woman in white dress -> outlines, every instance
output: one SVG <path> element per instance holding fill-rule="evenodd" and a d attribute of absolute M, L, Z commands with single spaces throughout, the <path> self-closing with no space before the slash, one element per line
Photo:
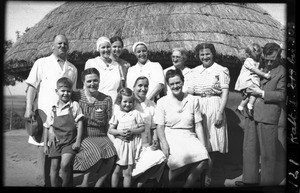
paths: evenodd
<path fill-rule="evenodd" d="M 164 77 L 163 70 L 161 66 L 158 62 L 151 62 L 148 58 L 148 49 L 147 45 L 143 42 L 136 42 L 133 46 L 133 53 L 134 53 L 138 60 L 137 64 L 129 68 L 128 71 L 126 80 L 126 84 L 128 88 L 133 89 L 133 86 L 136 79 L 140 76 L 144 76 L 148 78 L 149 82 L 149 87 L 148 92 L 146 97 L 150 100 L 155 101 L 164 87 Z"/>
<path fill-rule="evenodd" d="M 166 158 L 162 151 L 159 148 L 159 144 L 156 132 L 156 124 L 154 124 L 153 117 L 155 112 L 155 108 L 156 104 L 152 101 L 148 100 L 146 97 L 148 90 L 148 84 L 149 86 L 148 78 L 144 76 L 139 76 L 135 82 L 133 90 L 137 100 L 135 108 L 140 112 L 144 121 L 145 125 L 145 132 L 141 133 L 142 141 L 142 148 L 132 173 L 132 176 L 137 185 L 137 187 L 141 187 L 148 179 L 155 179 L 159 182 L 166 162 Z"/>
<path fill-rule="evenodd" d="M 111 45 L 110 40 L 106 37 L 100 37 L 97 41 L 96 46 L 97 44 L 97 50 L 100 54 L 100 56 L 87 60 L 86 64 L 85 65 L 85 69 L 90 68 L 95 68 L 99 71 L 100 77 L 100 82 L 98 91 L 103 93 L 111 97 L 114 104 L 117 94 L 119 87 L 120 89 L 121 81 L 121 75 L 119 65 L 116 61 L 114 61 L 110 58 L 111 52 Z"/>
<path fill-rule="evenodd" d="M 225 113 L 225 108 L 228 98 L 230 77 L 228 68 L 224 67 L 220 65 L 215 62 L 216 52 L 214 45 L 210 43 L 203 43 L 196 46 L 195 50 L 195 54 L 202 64 L 196 67 L 192 71 L 190 84 L 188 87 L 188 93 L 194 95 L 198 98 L 201 108 L 201 112 L 203 116 L 203 125 L 206 135 L 207 142 L 206 147 L 209 153 L 211 159 L 210 166 L 206 182 L 208 186 L 211 180 L 211 169 L 213 164 L 214 158 L 217 152 L 224 153 L 228 153 L 228 144 L 227 123 Z"/>
<path fill-rule="evenodd" d="M 169 168 L 169 182 L 172 187 L 178 185 L 178 183 L 174 183 L 177 176 L 185 172 L 189 173 L 183 186 L 184 187 L 193 187 L 197 179 L 208 166 L 208 153 L 204 145 L 205 141 L 202 124 L 202 118 L 199 104 L 194 96 L 182 92 L 182 88 L 184 83 L 184 77 L 179 69 L 169 70 L 166 74 L 166 81 L 172 92 L 172 94 L 165 96 L 158 100 L 156 109 L 155 111 L 154 120 L 157 125 L 157 134 L 163 151 L 168 160 L 167 164 Z"/>

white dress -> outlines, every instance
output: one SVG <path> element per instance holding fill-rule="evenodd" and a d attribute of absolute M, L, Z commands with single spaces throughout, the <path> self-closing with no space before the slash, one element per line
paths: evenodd
<path fill-rule="evenodd" d="M 117 164 L 122 166 L 129 165 L 134 165 L 136 161 L 136 160 L 139 156 L 139 154 L 141 147 L 141 139 L 140 134 L 135 134 L 137 135 L 133 135 L 133 139 L 128 141 L 123 141 L 122 139 L 116 138 L 115 138 L 113 142 L 117 152 L 118 157 Z M 129 112 L 125 112 L 120 110 L 118 111 L 114 111 L 114 113 L 109 123 L 116 126 L 117 130 L 121 130 L 130 128 L 131 129 L 136 129 L 139 127 L 144 125 L 144 122 L 140 114 L 137 110 L 133 110 Z"/>
<path fill-rule="evenodd" d="M 207 135 L 206 137 L 209 142 L 207 148 L 208 152 L 217 151 L 224 153 L 228 153 L 228 142 L 227 123 L 225 113 L 224 111 L 223 116 L 223 122 L 222 126 L 218 128 L 215 126 L 215 122 L 221 103 L 221 91 L 217 89 L 213 89 L 215 85 L 220 85 L 221 89 L 225 88 L 229 88 L 230 77 L 229 76 L 229 70 L 225 67 L 223 67 L 215 62 L 213 65 L 208 68 L 205 68 L 201 65 L 193 69 L 191 76 L 191 85 L 188 87 L 191 87 L 196 95 L 201 95 L 199 94 L 208 95 L 215 95 L 206 97 L 200 96 L 196 96 L 199 101 L 202 116 L 203 120 L 203 126 L 206 131 Z"/>
<path fill-rule="evenodd" d="M 260 79 L 258 75 L 250 70 L 254 68 L 258 69 L 259 65 L 259 62 L 255 62 L 252 58 L 247 58 L 244 62 L 237 80 L 235 86 L 235 90 L 240 91 L 247 88 L 253 84 L 257 85 L 258 87 L 260 84 Z"/>
<path fill-rule="evenodd" d="M 195 123 L 199 123 L 202 119 L 200 111 L 200 107 L 195 97 L 191 95 L 186 94 L 179 108 L 174 102 L 173 95 L 169 95 L 165 96 L 158 100 L 156 109 L 155 111 L 154 120 L 156 124 L 165 126 L 165 133 L 166 139 L 169 145 L 170 150 L 170 154 L 167 163 L 171 171 L 172 170 L 185 166 L 185 165 L 208 159 L 208 153 L 202 142 L 198 139 L 194 131 L 194 127 Z"/>
<path fill-rule="evenodd" d="M 164 84 L 165 80 L 162 67 L 161 66 L 158 62 L 151 62 L 150 60 L 146 60 L 148 61 L 143 65 L 142 65 L 138 63 L 135 65 L 131 67 L 129 67 L 127 74 L 126 83 L 127 87 L 133 90 L 133 87 L 136 80 L 139 76 L 143 76 L 147 77 L 149 81 L 149 85 L 147 95 L 148 96 L 151 94 L 154 89 L 156 85 L 161 84 L 159 83 Z"/>
<path fill-rule="evenodd" d="M 150 144 L 152 141 L 151 130 L 156 128 L 156 126 L 153 121 L 153 117 L 155 112 L 155 106 L 156 106 L 154 102 L 147 99 L 144 102 L 136 104 L 136 109 L 140 112 L 145 124 L 145 131 L 141 134 L 142 140 L 142 148 L 138 158 L 135 166 L 133 169 L 132 173 L 132 177 L 136 177 L 143 173 L 154 166 L 158 165 L 165 161 L 166 159 L 165 155 L 163 153 L 160 149 L 158 149 L 154 151 L 151 149 Z M 163 167 L 161 167 L 150 177 L 151 179 L 155 178 L 159 180 L 161 176 L 163 171 Z"/>

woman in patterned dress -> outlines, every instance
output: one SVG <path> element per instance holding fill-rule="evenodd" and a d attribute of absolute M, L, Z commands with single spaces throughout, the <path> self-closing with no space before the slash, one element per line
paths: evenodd
<path fill-rule="evenodd" d="M 74 100 L 78 101 L 79 104 L 85 117 L 84 124 L 86 130 L 84 134 L 84 139 L 81 144 L 81 148 L 75 158 L 73 169 L 79 171 L 84 171 L 84 175 L 81 187 L 88 187 L 89 183 L 89 178 L 94 172 L 98 174 L 98 179 L 94 187 L 100 187 L 111 172 L 115 161 L 116 150 L 113 144 L 107 135 L 109 125 L 109 121 L 112 115 L 112 98 L 98 91 L 99 83 L 99 72 L 94 68 L 87 68 L 82 73 L 82 79 L 84 88 L 78 91 L 73 93 Z"/>
<path fill-rule="evenodd" d="M 214 45 L 210 43 L 203 43 L 196 46 L 195 50 L 195 54 L 202 64 L 196 67 L 192 71 L 190 84 L 188 87 L 188 93 L 195 95 L 198 99 L 202 110 L 203 120 L 203 124 L 206 135 L 207 142 L 206 147 L 210 155 L 211 160 L 210 165 L 210 169 L 207 178 L 206 183 L 210 183 L 211 179 L 210 175 L 211 169 L 214 159 L 216 152 L 224 153 L 228 153 L 228 144 L 227 123 L 225 115 L 225 107 L 227 102 L 229 90 L 229 81 L 230 83 L 229 71 L 227 68 L 220 65 L 215 62 L 216 52 Z"/>
<path fill-rule="evenodd" d="M 169 70 L 166 74 L 166 81 L 172 92 L 172 94 L 165 96 L 158 100 L 156 109 L 155 110 L 154 121 L 157 125 L 157 133 L 161 146 L 163 152 L 168 159 L 167 164 L 169 168 L 169 181 L 171 187 L 179 185 L 175 182 L 177 177 L 187 171 L 188 175 L 183 186 L 184 187 L 192 187 L 196 185 L 197 178 L 201 176 L 201 175 L 207 167 L 208 157 L 208 153 L 204 145 L 205 141 L 202 124 L 202 117 L 200 111 L 200 107 L 196 97 L 183 92 L 182 89 L 184 82 L 184 77 L 180 69 L 173 70 Z"/>

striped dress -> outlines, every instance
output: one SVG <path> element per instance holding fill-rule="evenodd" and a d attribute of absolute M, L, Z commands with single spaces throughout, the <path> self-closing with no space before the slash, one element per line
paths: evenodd
<path fill-rule="evenodd" d="M 218 151 L 222 153 L 228 153 L 228 142 L 227 123 L 225 113 L 224 111 L 223 116 L 223 124 L 219 129 L 214 125 L 217 118 L 218 111 L 220 107 L 221 103 L 221 90 L 214 87 L 214 86 L 218 85 L 222 88 L 229 88 L 229 84 L 230 80 L 229 71 L 227 68 L 215 63 L 208 68 L 204 68 L 203 65 L 196 67 L 192 70 L 191 79 L 190 85 L 187 87 L 191 87 L 194 91 L 194 94 L 197 96 L 201 107 L 203 122 L 203 126 L 207 134 L 207 138 L 209 141 L 207 149 L 209 153 L 210 152 Z M 208 95 L 214 95 L 212 96 L 206 96 Z"/>
<path fill-rule="evenodd" d="M 73 92 L 72 96 L 73 100 L 77 100 L 79 104 L 85 117 L 84 124 L 84 138 L 81 144 L 81 148 L 75 157 L 73 166 L 74 170 L 85 171 L 95 165 L 99 160 L 103 159 L 107 159 L 112 157 L 116 155 L 116 151 L 113 144 L 107 135 L 108 124 L 112 114 L 112 102 L 111 97 L 99 92 L 94 103 L 89 103 L 83 89 L 77 92 Z"/>

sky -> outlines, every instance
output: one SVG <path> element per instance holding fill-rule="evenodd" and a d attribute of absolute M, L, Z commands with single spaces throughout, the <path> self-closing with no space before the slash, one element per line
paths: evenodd
<path fill-rule="evenodd" d="M 66 1 L 6 1 L 5 10 L 5 40 L 12 40 L 14 43 L 16 40 L 16 31 L 20 31 L 22 33 L 26 31 L 24 29 L 32 27 L 44 18 L 49 12 L 63 4 Z M 286 11 L 286 5 L 282 3 L 280 4 L 273 4 L 261 3 L 262 8 L 266 10 L 270 15 L 282 24 L 285 25 L 286 21 L 285 13 Z M 25 95 L 26 83 L 18 83 L 14 86 L 9 86 L 9 90 L 6 86 L 4 89 L 4 95 L 10 95 L 9 91 L 14 95 Z"/>

